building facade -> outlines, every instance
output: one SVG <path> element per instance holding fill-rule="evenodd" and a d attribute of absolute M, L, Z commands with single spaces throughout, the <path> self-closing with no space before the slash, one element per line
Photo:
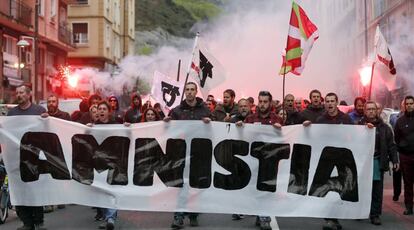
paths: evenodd
<path fill-rule="evenodd" d="M 412 94 L 414 87 L 413 75 L 414 67 L 414 58 L 412 55 L 414 52 L 412 29 L 414 25 L 414 0 L 365 0 L 363 1 L 357 1 L 357 8 L 358 34 L 356 41 L 358 51 L 357 56 L 361 58 L 367 56 L 373 56 L 374 50 L 374 41 L 377 24 L 379 26 L 389 46 L 397 71 L 397 81 L 398 89 L 389 92 L 385 86 L 376 84 L 380 80 L 375 78 L 373 82 L 377 89 L 373 93 L 373 98 L 385 105 L 394 108 L 398 108 L 401 101 L 405 95 Z M 365 5 L 366 7 L 366 15 L 365 12 Z"/>
<path fill-rule="evenodd" d="M 93 67 L 100 70 L 112 72 L 116 66 L 120 63 L 121 59 L 125 56 L 134 54 L 135 18 L 135 0 L 75 0 L 69 6 L 69 22 L 73 32 L 73 40 L 77 47 L 76 51 L 69 53 L 69 65 L 77 67 Z"/>
<path fill-rule="evenodd" d="M 69 4 L 71 0 L 1 0 L 0 5 L 0 46 L 3 50 L 0 54 L 0 63 L 1 97 L 2 103 L 13 103 L 15 87 L 22 84 L 30 85 L 34 92 L 35 100 L 44 99 L 49 93 L 53 92 L 53 88 L 56 83 L 55 79 L 55 75 L 59 66 L 66 65 L 68 52 L 75 50 L 72 40 L 72 34 L 68 27 L 67 12 Z M 27 41 L 26 44 L 19 42 L 23 40 Z"/>

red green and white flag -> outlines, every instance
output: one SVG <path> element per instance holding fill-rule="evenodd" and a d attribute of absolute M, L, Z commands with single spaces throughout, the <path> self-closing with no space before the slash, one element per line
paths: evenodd
<path fill-rule="evenodd" d="M 303 71 L 305 62 L 312 47 L 314 42 L 318 39 L 318 31 L 317 27 L 313 24 L 307 16 L 305 12 L 298 4 L 293 1 L 289 28 L 289 32 L 287 40 L 286 54 L 283 57 L 283 63 L 280 71 L 280 75 L 282 75 L 290 72 L 296 75 L 300 75 Z"/>

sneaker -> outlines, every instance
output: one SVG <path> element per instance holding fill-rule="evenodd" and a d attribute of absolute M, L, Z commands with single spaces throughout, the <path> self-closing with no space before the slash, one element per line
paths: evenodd
<path fill-rule="evenodd" d="M 235 220 L 240 220 L 244 218 L 244 215 L 240 214 L 232 214 L 232 219 Z"/>
<path fill-rule="evenodd" d="M 377 216 L 373 216 L 375 217 L 371 217 L 370 220 L 373 225 L 381 225 L 381 221 L 379 217 Z"/>
<path fill-rule="evenodd" d="M 107 224 L 105 221 L 101 223 L 100 224 L 98 227 L 100 229 L 106 229 L 106 224 Z"/>
<path fill-rule="evenodd" d="M 54 207 L 52 206 L 44 206 L 43 212 L 46 213 L 50 213 L 54 211 Z"/>
<path fill-rule="evenodd" d="M 34 226 L 34 230 L 46 230 L 46 228 L 45 228 L 43 223 L 39 224 L 35 224 Z"/>
<path fill-rule="evenodd" d="M 113 230 L 115 226 L 114 219 L 110 218 L 109 218 L 106 223 L 106 230 Z"/>
<path fill-rule="evenodd" d="M 332 221 L 335 223 L 335 224 L 338 230 L 342 230 L 342 226 L 336 218 L 335 220 Z"/>
<path fill-rule="evenodd" d="M 16 229 L 19 230 L 32 230 L 33 228 L 33 227 L 28 225 L 24 225 Z"/>
<path fill-rule="evenodd" d="M 104 216 L 100 213 L 97 213 L 95 217 L 94 216 L 95 221 L 100 221 L 104 220 Z"/>
<path fill-rule="evenodd" d="M 270 227 L 270 222 L 264 221 L 260 221 L 260 222 L 259 226 L 261 230 L 272 230 L 271 225 Z"/>
<path fill-rule="evenodd" d="M 197 217 L 191 217 L 189 218 L 190 220 L 190 226 L 193 226 L 194 227 L 199 225 Z"/>
<path fill-rule="evenodd" d="M 331 220 L 326 220 L 325 224 L 323 226 L 323 230 L 339 230 L 337 224 L 336 225 L 335 221 Z"/>
<path fill-rule="evenodd" d="M 406 209 L 403 213 L 403 215 L 413 215 L 413 208 L 406 208 Z"/>
<path fill-rule="evenodd" d="M 175 216 L 172 225 L 171 223 L 171 228 L 174 229 L 179 229 L 183 228 L 184 223 L 183 222 L 183 217 L 179 216 Z"/>

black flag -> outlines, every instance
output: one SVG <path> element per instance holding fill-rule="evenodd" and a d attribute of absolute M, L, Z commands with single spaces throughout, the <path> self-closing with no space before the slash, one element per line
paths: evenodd
<path fill-rule="evenodd" d="M 204 87 L 207 77 L 212 78 L 213 78 L 212 71 L 213 67 L 214 67 L 200 50 L 199 52 L 200 66 L 201 72 L 202 70 L 202 75 L 200 79 L 200 86 L 203 87 Z"/>

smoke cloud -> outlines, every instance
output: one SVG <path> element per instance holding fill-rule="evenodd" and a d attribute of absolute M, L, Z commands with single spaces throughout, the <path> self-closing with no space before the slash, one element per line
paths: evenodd
<path fill-rule="evenodd" d="M 259 90 L 267 90 L 271 91 L 275 99 L 282 99 L 282 77 L 278 75 L 282 62 L 282 53 L 285 48 L 286 44 L 291 7 L 291 1 L 259 0 L 255 1 L 247 0 L 239 0 L 235 1 L 228 1 L 222 15 L 212 22 L 196 24 L 192 30 L 200 32 L 202 38 L 209 48 L 210 53 L 223 65 L 227 73 L 227 80 L 211 92 L 220 99 L 224 90 L 228 88 L 235 89 L 237 98 L 252 96 L 256 98 Z M 286 77 L 286 93 L 291 93 L 298 97 L 307 98 L 309 92 L 313 89 L 318 89 L 324 94 L 331 92 L 337 92 L 340 98 L 352 102 L 355 95 L 355 75 L 358 67 L 355 63 L 362 61 L 353 59 L 351 55 L 343 55 L 336 47 L 349 43 L 351 38 L 347 30 L 339 30 L 332 34 L 332 28 L 328 28 L 330 23 L 323 20 L 323 15 L 326 11 L 316 6 L 326 0 L 314 1 L 296 1 L 301 5 L 319 30 L 320 37 L 315 43 L 309 55 L 302 76 L 297 76 L 289 74 Z M 194 40 L 180 38 L 179 42 L 171 41 L 148 56 L 128 56 L 120 64 L 121 71 L 118 77 L 111 77 L 109 73 L 104 73 L 89 69 L 78 70 L 91 75 L 96 87 L 105 88 L 114 93 L 121 93 L 123 85 L 132 86 L 138 79 L 147 81 L 151 84 L 154 71 L 157 70 L 168 75 L 172 78 L 176 78 L 178 60 L 182 59 L 181 72 L 181 80 L 185 78 Z M 391 47 L 397 66 L 397 71 L 405 71 L 400 67 L 399 60 L 411 60 L 406 57 L 414 52 L 399 52 L 407 48 L 404 44 L 394 43 Z M 412 41 L 412 37 L 406 39 L 407 43 Z M 357 23 L 351 20 L 350 24 Z"/>

